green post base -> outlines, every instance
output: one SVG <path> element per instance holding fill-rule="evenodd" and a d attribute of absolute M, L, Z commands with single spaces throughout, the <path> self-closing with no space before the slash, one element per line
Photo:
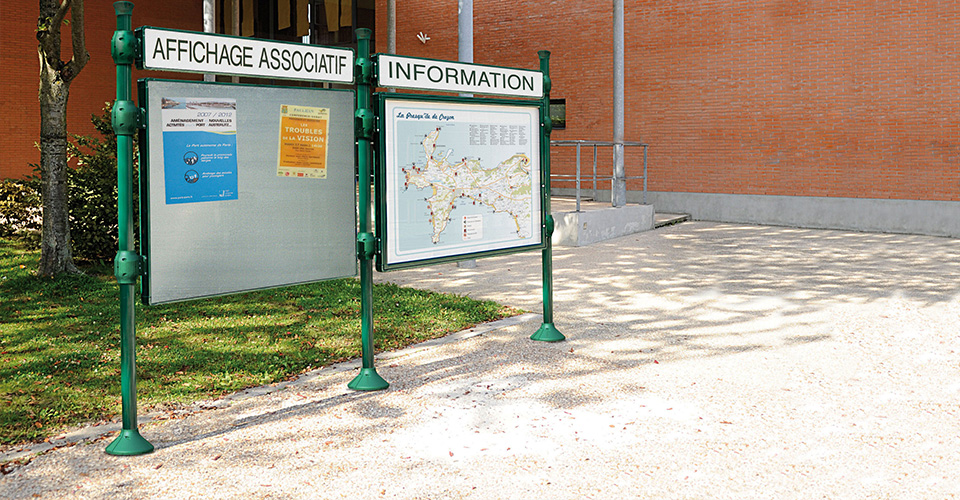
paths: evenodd
<path fill-rule="evenodd" d="M 146 454 L 154 451 L 154 446 L 141 436 L 138 430 L 134 429 L 130 430 L 122 430 L 118 437 L 106 447 L 105 452 L 110 455 L 127 456 Z"/>
<path fill-rule="evenodd" d="M 565 336 L 557 329 L 553 323 L 543 323 L 541 326 L 530 338 L 535 341 L 556 342 L 565 340 Z"/>
<path fill-rule="evenodd" d="M 389 383 L 378 374 L 375 369 L 376 368 L 363 368 L 357 376 L 348 384 L 348 388 L 358 391 L 375 391 L 385 389 L 389 387 Z"/>

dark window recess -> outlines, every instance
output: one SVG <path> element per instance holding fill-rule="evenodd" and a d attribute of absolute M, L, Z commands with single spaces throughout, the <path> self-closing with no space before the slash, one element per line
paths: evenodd
<path fill-rule="evenodd" d="M 356 48 L 355 31 L 359 28 L 374 29 L 375 17 L 375 0 L 277 0 L 269 1 L 247 0 L 217 0 L 217 33 L 284 41 L 301 42 L 306 36 L 311 44 Z M 239 5 L 239 32 L 234 34 L 234 1 Z"/>
<path fill-rule="evenodd" d="M 553 130 L 554 129 L 566 129 L 566 104 L 565 99 L 550 99 L 549 112 Z"/>

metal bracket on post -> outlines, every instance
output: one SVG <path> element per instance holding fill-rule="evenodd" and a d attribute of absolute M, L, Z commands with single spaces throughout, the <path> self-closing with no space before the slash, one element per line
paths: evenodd
<path fill-rule="evenodd" d="M 365 232 L 363 233 L 359 233 L 357 239 L 357 253 L 358 259 L 362 260 L 367 259 L 365 260 L 373 259 L 376 254 L 376 247 L 377 239 L 373 234 Z"/>
<path fill-rule="evenodd" d="M 542 121 L 543 132 L 549 137 L 552 132 L 552 121 L 549 112 L 549 94 L 552 84 L 551 80 L 548 75 L 544 75 L 543 80 L 543 85 L 545 100 L 547 104 L 547 112 L 543 114 Z M 549 184 L 549 179 L 547 179 L 547 183 Z"/>
<path fill-rule="evenodd" d="M 355 113 L 355 130 L 357 138 L 371 140 L 373 136 L 374 126 L 374 115 L 372 111 L 368 109 L 358 109 Z"/>
<path fill-rule="evenodd" d="M 357 84 L 364 84 L 368 85 L 371 83 L 373 72 L 373 64 L 369 57 L 364 55 L 358 55 L 354 67 L 354 74 Z"/>
<path fill-rule="evenodd" d="M 140 257 L 136 252 L 130 251 L 119 251 L 116 256 L 114 262 L 114 271 L 118 284 L 125 285 L 135 285 L 138 278 L 141 274 L 141 261 Z"/>

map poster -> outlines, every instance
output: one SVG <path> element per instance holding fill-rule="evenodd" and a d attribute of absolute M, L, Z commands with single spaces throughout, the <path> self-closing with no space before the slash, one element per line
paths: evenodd
<path fill-rule="evenodd" d="M 162 97 L 161 102 L 162 133 L 166 203 L 172 204 L 230 200 L 236 200 L 238 195 L 237 131 L 236 100 L 225 98 L 177 98 Z"/>
<path fill-rule="evenodd" d="M 381 211 L 377 216 L 383 249 L 379 265 L 381 269 L 405 267 L 461 257 L 466 258 L 542 247 L 540 122 L 538 105 L 456 101 L 382 96 L 382 146 Z"/>
<path fill-rule="evenodd" d="M 329 115 L 329 108 L 323 108 L 282 104 L 280 112 L 280 125 L 277 175 L 283 177 L 294 177 L 324 179 L 328 176 L 326 171 Z"/>

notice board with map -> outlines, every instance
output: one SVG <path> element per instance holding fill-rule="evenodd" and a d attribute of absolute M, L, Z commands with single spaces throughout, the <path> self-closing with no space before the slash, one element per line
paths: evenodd
<path fill-rule="evenodd" d="M 140 101 L 146 109 L 146 126 L 141 135 L 141 254 L 145 256 L 141 298 L 147 304 L 157 304 L 356 275 L 356 213 L 354 121 L 355 99 L 354 91 L 298 87 L 272 87 L 147 79 L 139 83 Z"/>
<path fill-rule="evenodd" d="M 535 102 L 485 99 L 469 99 L 403 94 L 377 94 L 381 124 L 379 174 L 377 178 L 377 231 L 382 243 L 377 267 L 380 271 L 543 248 L 542 176 L 540 133 L 540 104 Z"/>

